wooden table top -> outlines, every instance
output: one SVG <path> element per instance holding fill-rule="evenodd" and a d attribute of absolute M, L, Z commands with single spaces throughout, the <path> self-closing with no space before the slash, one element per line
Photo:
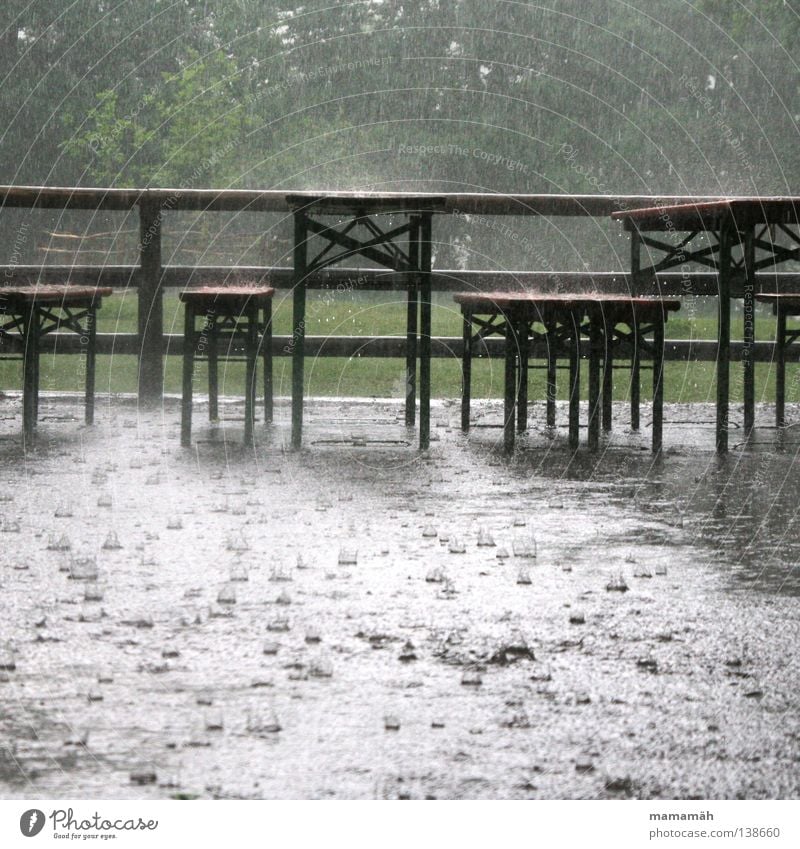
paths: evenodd
<path fill-rule="evenodd" d="M 470 292 L 454 294 L 454 300 L 463 306 L 469 306 L 475 309 L 511 309 L 529 306 L 537 308 L 572 310 L 619 308 L 631 310 L 640 310 L 658 308 L 665 311 L 672 312 L 679 310 L 681 305 L 680 300 L 648 297 L 632 297 L 621 295 L 589 294 L 567 295 L 526 292 L 497 292 L 485 293 Z"/>
<path fill-rule="evenodd" d="M 800 197 L 734 197 L 713 201 L 652 207 L 613 212 L 611 218 L 623 221 L 627 230 L 656 231 L 718 230 L 723 220 L 732 219 L 735 224 L 741 227 L 769 223 L 800 224 Z"/>
<path fill-rule="evenodd" d="M 6 304 L 18 305 L 23 304 L 45 304 L 69 306 L 75 306 L 90 302 L 98 301 L 113 294 L 113 289 L 109 287 L 101 287 L 62 285 L 43 285 L 39 286 L 0 286 L 0 309 Z"/>
<path fill-rule="evenodd" d="M 237 286 L 208 286 L 182 290 L 179 294 L 180 300 L 185 303 L 190 302 L 194 304 L 204 304 L 226 302 L 244 303 L 250 301 L 261 303 L 271 300 L 275 292 L 274 287 L 264 286 L 250 286 L 241 285 Z"/>
<path fill-rule="evenodd" d="M 772 304 L 774 313 L 777 313 L 780 308 L 786 314 L 790 314 L 795 315 L 800 314 L 800 294 L 784 293 L 761 293 L 755 295 L 755 300 L 765 303 Z"/>

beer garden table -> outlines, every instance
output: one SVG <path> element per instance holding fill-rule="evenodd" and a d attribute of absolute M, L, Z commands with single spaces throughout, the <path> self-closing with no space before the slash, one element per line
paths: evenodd
<path fill-rule="evenodd" d="M 657 273 L 678 269 L 685 274 L 693 263 L 716 270 L 718 278 L 719 313 L 716 402 L 716 447 L 718 452 L 728 451 L 730 377 L 731 297 L 743 298 L 743 318 L 744 435 L 748 437 L 754 425 L 754 304 L 756 293 L 756 273 L 792 261 L 800 261 L 800 197 L 736 197 L 718 201 L 660 206 L 612 213 L 612 219 L 621 220 L 631 235 L 631 270 L 633 291 L 638 293 L 653 285 Z"/>

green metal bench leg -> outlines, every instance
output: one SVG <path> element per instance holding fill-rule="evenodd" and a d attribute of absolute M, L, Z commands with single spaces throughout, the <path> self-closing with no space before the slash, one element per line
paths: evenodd
<path fill-rule="evenodd" d="M 579 442 L 580 408 L 580 317 L 573 313 L 571 317 L 572 327 L 572 335 L 570 345 L 569 376 L 570 381 L 569 392 L 569 445 L 573 450 L 578 448 Z"/>
<path fill-rule="evenodd" d="M 218 378 L 218 341 L 216 315 L 210 313 L 205 316 L 205 321 L 203 333 L 206 337 L 208 374 L 209 404 L 209 421 L 214 422 L 219 421 L 218 402 L 219 393 Z"/>
<path fill-rule="evenodd" d="M 732 236 L 730 225 L 725 225 L 720 229 L 718 258 L 719 272 L 719 290 L 718 301 L 719 315 L 717 369 L 716 451 L 725 454 L 728 450 L 730 372 L 730 288 Z"/>
<path fill-rule="evenodd" d="M 181 445 L 188 448 L 191 444 L 193 373 L 195 341 L 195 325 L 194 309 L 188 302 L 185 306 L 185 320 L 183 346 L 182 403 L 181 426 Z"/>
<path fill-rule="evenodd" d="M 416 403 L 417 387 L 416 383 L 418 347 L 419 280 L 416 275 L 408 274 L 405 379 L 405 423 L 407 427 L 414 427 L 416 419 Z M 416 218 L 415 223 L 410 232 L 409 245 L 409 258 L 412 268 L 418 267 L 420 255 L 420 246 L 421 230 L 419 222 Z"/>
<path fill-rule="evenodd" d="M 656 319 L 654 329 L 653 352 L 653 414 L 652 437 L 652 449 L 653 453 L 659 453 L 662 448 L 664 390 L 664 319 L 663 315 Z"/>
<path fill-rule="evenodd" d="M 38 385 L 37 377 L 39 350 L 39 320 L 38 311 L 34 305 L 26 309 L 23 319 L 24 325 L 23 340 L 24 344 L 23 365 L 23 428 L 24 442 L 30 444 L 33 440 L 36 426 Z"/>
<path fill-rule="evenodd" d="M 263 315 L 264 329 L 261 342 L 262 346 L 264 378 L 264 423 L 272 423 L 274 414 L 274 389 L 272 343 L 272 305 L 269 301 L 263 308 Z"/>
<path fill-rule="evenodd" d="M 245 343 L 246 365 L 245 384 L 244 443 L 252 446 L 254 435 L 255 405 L 258 350 L 258 311 L 256 306 L 251 306 L 247 308 L 246 319 L 246 339 Z"/>
<path fill-rule="evenodd" d="M 546 395 L 546 423 L 548 428 L 554 428 L 556 423 L 557 361 L 556 325 L 550 323 L 547 327 L 547 350 Z"/>
<path fill-rule="evenodd" d="M 516 376 L 517 354 L 517 344 L 515 323 L 511 315 L 507 315 L 505 322 L 506 331 L 505 338 L 504 403 L 504 448 L 507 454 L 513 452 L 515 441 L 515 404 L 517 396 L 517 381 Z"/>
<path fill-rule="evenodd" d="M 604 335 L 605 339 L 603 366 L 602 399 L 602 427 L 605 432 L 612 431 L 613 371 L 614 347 L 614 327 L 612 323 L 606 327 Z"/>
<path fill-rule="evenodd" d="M 527 431 L 528 417 L 528 390 L 529 368 L 529 326 L 527 322 L 521 319 L 517 324 L 518 370 L 517 428 L 520 433 Z"/>
<path fill-rule="evenodd" d="M 306 285 L 307 241 L 307 219 L 304 211 L 295 211 L 294 216 L 294 249 L 293 253 L 294 273 L 293 288 L 292 365 L 292 426 L 291 445 L 294 450 L 300 449 L 302 442 L 304 379 Z"/>
<path fill-rule="evenodd" d="M 589 388 L 588 386 L 589 398 L 588 444 L 591 451 L 597 450 L 599 445 L 600 417 L 600 361 L 603 343 L 602 339 L 603 335 L 600 319 L 593 317 L 590 321 Z"/>
<path fill-rule="evenodd" d="M 638 431 L 640 427 L 641 372 L 641 358 L 640 337 L 638 325 L 634 328 L 633 339 L 633 348 L 631 364 L 630 409 L 630 421 L 632 430 Z"/>
<path fill-rule="evenodd" d="M 785 392 L 786 358 L 787 315 L 782 307 L 778 304 L 777 311 L 776 359 L 776 427 L 780 429 L 785 428 Z"/>
<path fill-rule="evenodd" d="M 427 213 L 421 220 L 420 235 L 420 346 L 419 350 L 420 360 L 420 402 L 419 447 L 423 450 L 428 449 L 430 442 L 430 408 L 431 386 L 431 309 L 431 274 L 432 228 L 431 214 Z"/>
<path fill-rule="evenodd" d="M 86 318 L 87 323 L 86 330 L 86 365 L 85 388 L 85 424 L 90 425 L 94 424 L 95 396 L 96 354 L 96 308 L 92 307 L 88 312 Z"/>
<path fill-rule="evenodd" d="M 464 433 L 469 432 L 470 424 L 471 392 L 472 342 L 472 313 L 465 308 L 463 312 L 463 330 L 462 337 L 463 341 L 462 362 L 462 388 L 461 411 L 461 428 Z"/>

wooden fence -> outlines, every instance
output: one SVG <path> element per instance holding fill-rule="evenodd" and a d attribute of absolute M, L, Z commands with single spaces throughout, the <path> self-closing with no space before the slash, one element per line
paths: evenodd
<path fill-rule="evenodd" d="M 136 355 L 139 359 L 139 398 L 143 403 L 160 401 L 163 391 L 163 355 L 182 353 L 182 337 L 164 333 L 163 294 L 166 289 L 266 281 L 280 290 L 293 287 L 292 268 L 256 266 L 163 266 L 161 240 L 164 217 L 178 211 L 227 212 L 274 212 L 292 216 L 285 192 L 270 191 L 97 189 L 45 187 L 0 187 L 1 208 L 139 212 L 139 265 L 0 265 L 3 282 L 14 285 L 61 283 L 109 286 L 116 289 L 136 289 L 138 300 L 138 332 L 131 334 L 98 334 L 98 352 Z M 696 196 L 529 195 L 436 194 L 445 201 L 440 214 L 547 216 L 606 218 L 614 211 L 716 199 Z M 569 292 L 631 293 L 631 275 L 620 271 L 572 272 L 452 270 L 435 269 L 431 279 L 433 291 L 498 291 L 531 290 Z M 356 357 L 405 357 L 405 335 L 393 337 L 306 336 L 307 356 Z M 360 291 L 402 291 L 407 287 L 403 274 L 380 269 L 335 267 L 323 270 L 306 281 L 309 288 L 332 289 L 343 287 Z M 650 281 L 647 294 L 684 297 L 717 295 L 717 281 L 715 273 L 701 272 L 685 274 L 665 273 Z M 665 355 L 670 360 L 715 361 L 717 353 L 716 340 L 667 340 Z M 800 273 L 770 273 L 757 277 L 757 292 L 800 292 Z M 461 337 L 437 337 L 432 340 L 432 356 L 461 357 Z M 43 349 L 69 353 L 79 351 L 79 341 L 71 334 L 53 334 L 44 341 Z M 773 355 L 773 343 L 758 342 L 752 354 L 757 361 L 770 361 Z M 490 356 L 501 355 L 501 339 L 487 339 L 485 352 Z M 273 342 L 275 355 L 282 356 L 289 337 L 275 336 Z M 742 344 L 732 344 L 732 359 L 741 359 Z"/>

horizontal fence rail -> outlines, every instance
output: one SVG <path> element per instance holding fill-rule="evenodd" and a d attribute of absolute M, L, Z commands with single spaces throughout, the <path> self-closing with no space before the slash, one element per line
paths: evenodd
<path fill-rule="evenodd" d="M 306 357 L 361 358 L 404 358 L 406 353 L 406 336 L 321 336 L 307 335 L 306 339 Z M 705 340 L 667 339 L 665 343 L 665 360 L 695 362 L 714 362 L 717 358 L 717 340 Z M 138 334 L 97 333 L 97 354 L 119 356 L 140 354 Z M 60 354 L 77 354 L 85 353 L 76 334 L 52 333 L 41 339 L 40 347 L 41 353 Z M 461 358 L 463 350 L 463 337 L 433 337 L 431 354 L 436 358 Z M 483 340 L 474 350 L 474 357 L 500 358 L 504 357 L 504 341 L 499 336 Z M 755 342 L 750 348 L 754 362 L 768 363 L 775 360 L 774 342 Z M 275 357 L 291 357 L 292 336 L 273 336 L 272 351 Z M 183 351 L 183 337 L 178 334 L 164 335 L 164 355 L 181 355 Z M 22 344 L 16 340 L 0 343 L 0 355 L 22 354 Z M 547 351 L 544 343 L 531 343 L 530 355 L 532 359 L 546 359 Z M 743 358 L 744 342 L 731 342 L 731 359 L 740 362 Z M 786 362 L 800 362 L 800 345 L 786 349 Z M 588 358 L 589 353 L 588 340 L 581 342 L 581 357 Z M 234 345 L 227 349 L 234 355 L 244 350 Z M 630 353 L 621 345 L 619 351 L 621 358 Z"/>
<path fill-rule="evenodd" d="M 486 291 L 507 292 L 533 290 L 544 293 L 607 294 L 634 294 L 631 275 L 625 272 L 557 272 L 450 270 L 432 271 L 431 288 L 441 292 Z M 108 286 L 117 289 L 140 288 L 142 272 L 139 266 L 0 265 L 0 279 L 11 285 L 35 285 L 58 284 Z M 165 288 L 186 288 L 216 285 L 268 284 L 279 290 L 290 290 L 294 284 L 292 268 L 285 267 L 246 266 L 164 266 L 160 272 L 160 287 Z M 356 291 L 405 291 L 407 284 L 405 274 L 371 268 L 339 268 L 325 269 L 306 278 L 306 286 L 311 289 Z M 668 273 L 660 274 L 645 286 L 637 285 L 635 294 L 670 297 L 683 296 L 716 296 L 718 292 L 717 276 L 714 272 Z M 756 293 L 800 293 L 800 273 L 781 272 L 756 275 L 755 288 Z M 742 297 L 745 280 L 733 280 L 732 295 Z"/>

